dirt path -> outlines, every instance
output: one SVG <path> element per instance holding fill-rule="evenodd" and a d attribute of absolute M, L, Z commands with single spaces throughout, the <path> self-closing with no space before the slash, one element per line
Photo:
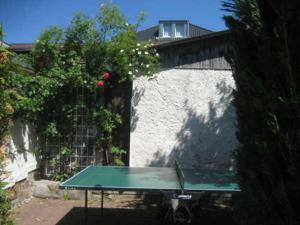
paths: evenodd
<path fill-rule="evenodd" d="M 132 196 L 121 196 L 113 197 L 113 200 L 105 199 L 105 206 L 104 215 L 102 218 L 100 215 L 99 201 L 90 201 L 89 216 L 87 225 L 155 225 L 159 224 L 157 216 L 159 212 L 155 202 L 154 200 L 146 200 L 146 203 L 143 199 Z M 15 220 L 17 225 L 84 225 L 84 215 L 83 200 L 64 200 L 42 199 L 33 198 L 31 201 L 23 205 L 15 210 Z M 203 210 L 200 215 L 194 218 L 193 224 L 210 225 L 212 224 L 217 225 L 235 225 L 230 211 L 222 209 L 210 209 L 208 210 Z"/>

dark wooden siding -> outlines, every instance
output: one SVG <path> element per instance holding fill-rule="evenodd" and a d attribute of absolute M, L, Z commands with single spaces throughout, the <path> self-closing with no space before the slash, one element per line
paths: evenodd
<path fill-rule="evenodd" d="M 130 117 L 132 88 L 132 83 L 131 81 L 127 81 L 122 83 L 117 84 L 107 92 L 105 98 L 107 98 L 106 101 L 110 102 L 110 103 L 113 107 L 120 115 L 122 119 L 122 125 L 115 129 L 113 133 L 113 139 L 112 144 L 125 150 L 126 150 L 127 154 L 123 157 L 123 161 L 128 167 L 129 163 L 129 159 L 130 151 L 129 153 L 130 143 Z"/>
<path fill-rule="evenodd" d="M 196 41 L 191 42 L 187 42 L 180 44 L 176 45 L 172 45 L 164 47 L 159 47 L 158 50 L 161 56 L 161 68 L 164 69 L 178 68 L 179 69 L 203 69 L 226 70 L 231 70 L 231 67 L 229 63 L 226 59 L 229 53 L 228 39 L 228 35 L 222 35 L 207 39 L 200 39 Z"/>

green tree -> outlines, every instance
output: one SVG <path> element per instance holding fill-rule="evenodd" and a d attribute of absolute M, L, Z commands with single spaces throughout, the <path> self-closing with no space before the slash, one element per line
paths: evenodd
<path fill-rule="evenodd" d="M 240 144 L 236 152 L 237 167 L 239 183 L 242 191 L 240 208 L 242 224 L 271 225 L 295 225 L 300 223 L 298 205 L 300 198 L 300 87 L 300 69 L 299 65 L 300 59 L 300 40 L 299 36 L 300 24 L 299 16 L 300 8 L 300 2 L 295 0 L 287 1 L 280 0 L 276 1 L 266 0 L 233 0 L 224 3 L 224 9 L 232 13 L 224 18 L 231 32 L 232 37 L 233 53 L 232 63 L 234 70 L 234 77 L 236 82 L 235 103 L 237 115 L 238 127 L 237 136 Z"/>
<path fill-rule="evenodd" d="M 144 16 L 140 16 L 137 24 L 131 25 L 117 7 L 106 3 L 100 10 L 99 15 L 95 18 L 88 17 L 81 13 L 76 14 L 67 28 L 51 27 L 44 31 L 36 42 L 30 56 L 30 60 L 26 60 L 35 71 L 35 76 L 22 76 L 18 74 L 9 77 L 9 84 L 11 88 L 20 89 L 24 97 L 18 100 L 19 115 L 35 124 L 39 134 L 43 134 L 46 139 L 51 141 L 56 139 L 72 140 L 74 129 L 74 114 L 76 105 L 80 105 L 87 111 L 95 110 L 91 114 L 91 121 L 98 125 L 98 143 L 104 147 L 107 163 L 113 163 L 115 158 L 121 159 L 124 154 L 122 149 L 112 145 L 113 130 L 122 123 L 117 111 L 111 102 L 105 101 L 104 106 L 100 104 L 96 105 L 88 101 L 73 99 L 79 89 L 88 94 L 98 93 L 109 97 L 112 88 L 122 82 L 129 81 L 138 76 L 143 75 L 150 76 L 158 70 L 159 63 L 159 57 L 150 42 L 138 43 L 136 37 L 136 28 Z M 72 151 L 62 151 L 63 158 L 60 153 L 51 160 L 57 165 L 62 165 L 59 169 L 59 174 L 70 174 L 70 171 L 63 171 L 62 167 L 68 163 L 59 161 L 68 160 L 68 155 L 72 155 Z M 63 144 L 64 149 L 72 149 L 72 142 Z M 44 154 L 42 147 L 42 156 L 49 157 L 48 153 Z M 115 149 L 120 149 L 119 153 Z"/>

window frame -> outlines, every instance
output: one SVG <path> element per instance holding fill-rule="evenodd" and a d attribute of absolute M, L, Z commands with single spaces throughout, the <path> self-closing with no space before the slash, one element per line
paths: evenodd
<path fill-rule="evenodd" d="M 186 37 L 186 29 L 185 31 L 186 27 L 185 29 L 185 24 L 181 23 L 175 23 L 175 27 L 174 36 L 176 38 L 182 38 Z M 180 26 L 178 25 L 182 26 L 182 35 L 180 36 L 177 35 L 177 26 Z"/>
<path fill-rule="evenodd" d="M 172 23 L 164 23 L 163 26 L 162 33 L 162 37 L 165 38 L 172 38 Z M 165 33 L 165 27 L 167 26 L 171 27 L 170 28 L 169 36 L 166 36 Z"/>

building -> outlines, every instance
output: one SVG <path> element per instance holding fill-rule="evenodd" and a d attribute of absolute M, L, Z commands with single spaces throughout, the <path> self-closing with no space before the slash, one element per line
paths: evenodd
<path fill-rule="evenodd" d="M 185 167 L 195 168 L 226 169 L 232 168 L 232 153 L 237 144 L 235 133 L 235 111 L 232 105 L 232 91 L 235 87 L 231 68 L 227 60 L 229 35 L 228 31 L 213 32 L 192 25 L 187 21 L 159 21 L 159 25 L 139 32 L 138 36 L 140 40 L 151 39 L 157 40 L 156 47 L 161 57 L 161 71 L 150 79 L 143 77 L 138 78 L 133 81 L 131 110 L 130 162 L 130 166 L 171 166 L 175 158 Z M 187 34 L 180 38 L 176 36 L 177 23 L 182 34 Z M 196 31 L 192 32 L 193 28 L 198 30 L 198 35 L 192 36 Z"/>
<path fill-rule="evenodd" d="M 31 43 L 11 43 L 9 46 L 9 50 L 10 50 L 17 53 L 26 53 L 30 52 L 34 45 Z"/>
<path fill-rule="evenodd" d="M 131 83 L 124 84 L 113 90 L 114 97 L 122 98 L 126 106 L 123 113 L 123 127 L 118 130 L 119 141 L 118 145 L 128 150 L 128 158 L 126 163 L 131 166 L 171 166 L 175 158 L 185 167 L 224 169 L 230 169 L 232 165 L 232 153 L 238 143 L 235 137 L 235 111 L 232 105 L 232 91 L 235 87 L 231 68 L 227 60 L 229 35 L 228 31 L 214 32 L 195 25 L 186 20 L 161 20 L 157 25 L 138 32 L 137 36 L 139 41 L 152 40 L 156 43 L 155 47 L 160 54 L 161 62 L 161 71 L 151 78 L 138 77 Z M 29 125 L 16 123 L 12 131 L 13 140 L 10 147 L 12 152 L 16 152 L 16 159 L 11 161 L 7 168 L 11 173 L 11 177 L 8 181 L 14 183 L 26 178 L 27 174 L 38 166 L 34 155 L 30 150 L 30 136 L 34 134 Z M 33 44 L 12 44 L 7 47 L 17 53 L 26 53 L 32 49 Z M 28 153 L 19 153 L 17 149 L 20 143 L 24 145 Z"/>
<path fill-rule="evenodd" d="M 3 46 L 4 48 L 8 48 L 9 45 L 3 41 L 0 40 L 0 46 Z"/>
<path fill-rule="evenodd" d="M 160 42 L 158 43 L 163 43 L 190 38 L 196 37 L 204 35 L 211 33 L 213 33 L 213 31 L 200 27 L 191 23 L 187 20 L 160 20 L 158 25 L 153 26 L 149 28 L 138 32 L 137 34 L 137 38 L 139 41 L 143 41 L 152 40 Z"/>

